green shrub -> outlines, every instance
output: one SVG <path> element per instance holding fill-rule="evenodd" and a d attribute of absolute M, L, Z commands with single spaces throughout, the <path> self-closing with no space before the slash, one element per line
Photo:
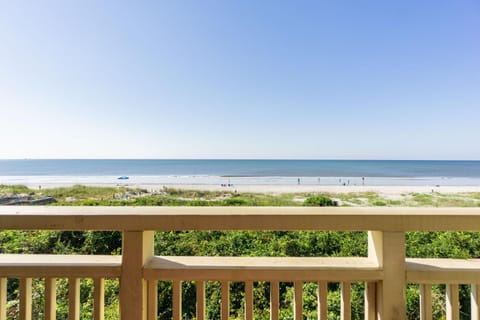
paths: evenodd
<path fill-rule="evenodd" d="M 223 205 L 228 206 L 242 206 L 247 205 L 247 200 L 243 198 L 239 197 L 235 197 L 237 198 L 230 198 L 226 199 L 223 201 Z"/>
<path fill-rule="evenodd" d="M 337 202 L 325 196 L 320 195 L 316 195 L 307 198 L 304 203 L 305 206 L 322 206 L 320 207 L 327 206 L 336 206 L 338 205 Z"/>

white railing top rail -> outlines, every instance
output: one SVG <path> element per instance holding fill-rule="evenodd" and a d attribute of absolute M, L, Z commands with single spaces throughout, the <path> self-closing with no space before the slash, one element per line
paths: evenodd
<path fill-rule="evenodd" d="M 0 206 L 0 228 L 14 230 L 116 230 L 131 231 L 154 230 L 324 230 L 361 231 L 370 230 L 393 231 L 446 231 L 451 230 L 480 231 L 480 208 L 432 208 L 378 207 L 59 207 L 36 206 L 24 207 Z"/>

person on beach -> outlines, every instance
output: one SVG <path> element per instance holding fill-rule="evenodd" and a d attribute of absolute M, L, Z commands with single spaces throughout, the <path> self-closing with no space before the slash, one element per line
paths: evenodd
<path fill-rule="evenodd" d="M 300 179 L 299 177 L 297 181 L 298 185 L 300 185 Z"/>

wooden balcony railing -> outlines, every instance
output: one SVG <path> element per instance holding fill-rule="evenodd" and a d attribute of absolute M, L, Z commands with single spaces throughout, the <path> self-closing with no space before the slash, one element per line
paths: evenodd
<path fill-rule="evenodd" d="M 420 284 L 421 293 L 420 306 L 422 319 L 432 319 L 431 284 L 446 284 L 446 319 L 459 319 L 458 286 L 465 283 L 471 286 L 471 319 L 480 319 L 480 260 L 438 259 L 406 259 L 405 231 L 480 231 L 480 208 L 299 208 L 277 207 L 57 207 L 0 207 L 0 227 L 4 230 L 119 230 L 123 232 L 122 256 L 43 255 L 11 254 L 0 255 L 0 320 L 7 319 L 7 278 L 19 278 L 20 319 L 32 320 L 32 278 L 45 278 L 45 300 L 44 319 L 56 319 L 56 278 L 67 278 L 69 283 L 69 319 L 80 319 L 80 303 L 79 278 L 94 278 L 94 319 L 104 319 L 104 279 L 117 277 L 120 281 L 120 313 L 122 320 L 158 319 L 158 280 L 167 280 L 173 283 L 173 319 L 182 319 L 182 281 L 195 281 L 197 304 L 196 319 L 205 319 L 205 281 L 219 281 L 221 285 L 221 319 L 229 319 L 229 282 L 245 282 L 245 319 L 253 319 L 253 282 L 258 281 L 270 282 L 270 319 L 279 319 L 279 283 L 294 282 L 294 320 L 303 319 L 302 288 L 304 282 L 318 282 L 318 319 L 327 319 L 327 282 L 341 283 L 341 319 L 351 319 L 350 288 L 352 282 L 365 282 L 365 319 L 406 319 L 405 289 L 408 283 Z M 301 230 L 368 231 L 368 257 L 318 257 L 175 257 L 154 255 L 154 230 Z"/>

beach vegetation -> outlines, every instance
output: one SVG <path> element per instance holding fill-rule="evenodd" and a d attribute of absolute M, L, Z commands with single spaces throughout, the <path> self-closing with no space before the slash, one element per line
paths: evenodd
<path fill-rule="evenodd" d="M 29 194 L 35 191 L 23 185 L 0 185 L 0 196 L 14 195 L 23 194 Z"/>
<path fill-rule="evenodd" d="M 413 201 L 417 202 L 419 205 L 426 206 L 433 206 L 434 204 L 433 198 L 434 199 L 433 195 L 429 194 L 424 194 L 414 193 L 410 196 L 412 196 Z"/>
<path fill-rule="evenodd" d="M 65 206 L 175 206 L 298 206 L 306 205 L 311 206 L 331 205 L 346 206 L 398 206 L 417 207 L 421 206 L 444 207 L 480 207 L 480 193 L 442 193 L 438 192 L 426 193 L 406 193 L 395 195 L 372 192 L 330 193 L 260 193 L 238 192 L 232 190 L 218 191 L 196 190 L 188 190 L 169 188 L 149 191 L 145 189 L 120 186 L 116 187 L 97 187 L 76 185 L 68 187 L 45 189 L 30 189 L 24 186 L 0 185 L 0 197 L 23 195 L 28 195 L 35 199 L 47 196 L 53 197 L 57 202 L 50 205 Z"/>
<path fill-rule="evenodd" d="M 322 207 L 327 206 L 337 206 L 338 204 L 337 202 L 326 196 L 322 195 L 312 195 L 314 196 L 310 196 L 302 203 L 306 206 L 318 206 Z"/>

